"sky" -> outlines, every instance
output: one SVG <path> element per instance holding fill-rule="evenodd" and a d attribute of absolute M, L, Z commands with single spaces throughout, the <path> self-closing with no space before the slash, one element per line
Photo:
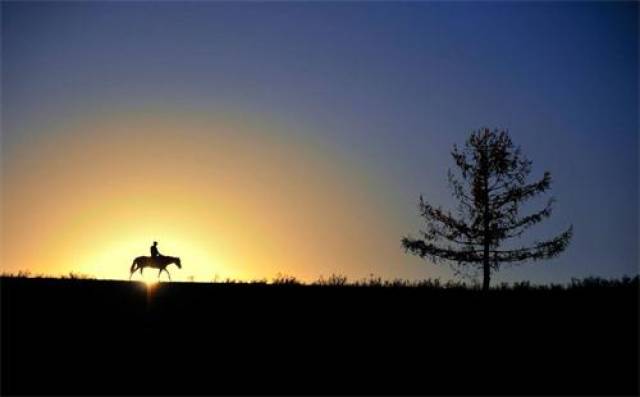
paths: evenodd
<path fill-rule="evenodd" d="M 628 2 L 63 2 L 1 2 L 1 270 L 51 274 L 82 273 L 102 278 L 128 278 L 132 258 L 147 254 L 152 241 L 157 240 L 162 254 L 182 257 L 183 269 L 169 268 L 175 280 L 270 279 L 282 273 L 307 281 L 335 273 L 358 279 L 371 276 L 408 279 L 457 278 L 447 264 L 434 264 L 404 253 L 401 237 L 418 232 L 422 224 L 417 211 L 418 196 L 449 209 L 455 206 L 447 184 L 447 170 L 454 166 L 449 151 L 480 127 L 507 129 L 533 163 L 532 180 L 550 170 L 553 178 L 554 214 L 524 237 L 521 243 L 554 236 L 574 224 L 574 237 L 567 251 L 557 258 L 503 269 L 494 281 L 564 282 L 587 276 L 615 277 L 638 274 L 638 3 Z"/>

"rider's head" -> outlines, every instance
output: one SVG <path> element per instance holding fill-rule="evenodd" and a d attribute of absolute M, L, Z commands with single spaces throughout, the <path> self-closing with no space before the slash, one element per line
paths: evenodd
<path fill-rule="evenodd" d="M 158 244 L 157 241 L 154 241 L 153 244 L 155 246 Z"/>

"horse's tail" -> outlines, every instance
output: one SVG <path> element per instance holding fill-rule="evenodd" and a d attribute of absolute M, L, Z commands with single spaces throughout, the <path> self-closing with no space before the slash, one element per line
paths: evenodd
<path fill-rule="evenodd" d="M 135 269 L 137 262 L 137 258 L 133 260 L 130 270 L 130 273 L 132 273 L 136 270 Z"/>

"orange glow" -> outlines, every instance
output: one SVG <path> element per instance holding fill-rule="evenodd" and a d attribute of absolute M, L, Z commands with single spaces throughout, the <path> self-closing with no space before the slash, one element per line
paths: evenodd
<path fill-rule="evenodd" d="M 308 281 L 334 272 L 361 278 L 370 274 L 407 276 L 391 266 L 404 258 L 398 240 L 404 229 L 390 218 L 369 177 L 346 160 L 308 136 L 274 124 L 193 113 L 178 114 L 163 111 L 113 115 L 109 117 L 94 116 L 57 125 L 35 142 L 31 142 L 9 152 L 4 173 L 2 270 L 52 274 L 79 272 L 100 278 L 127 279 L 133 258 L 148 254 L 152 241 L 158 241 L 161 254 L 181 257 L 182 270 L 171 264 L 168 268 L 173 281 L 271 278 L 278 273 L 286 273 Z M 148 268 L 144 274 L 157 279 L 157 271 Z"/>
<path fill-rule="evenodd" d="M 146 276 L 143 282 L 148 290 L 153 290 L 156 285 L 160 282 L 158 279 L 154 279 L 148 276 Z"/>

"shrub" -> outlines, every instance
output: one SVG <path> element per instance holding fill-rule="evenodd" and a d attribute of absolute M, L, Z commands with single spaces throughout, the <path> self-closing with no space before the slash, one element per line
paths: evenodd
<path fill-rule="evenodd" d="M 297 277 L 291 276 L 286 274 L 278 273 L 274 279 L 273 278 L 272 284 L 277 285 L 297 285 L 302 284 L 295 278 Z"/>

